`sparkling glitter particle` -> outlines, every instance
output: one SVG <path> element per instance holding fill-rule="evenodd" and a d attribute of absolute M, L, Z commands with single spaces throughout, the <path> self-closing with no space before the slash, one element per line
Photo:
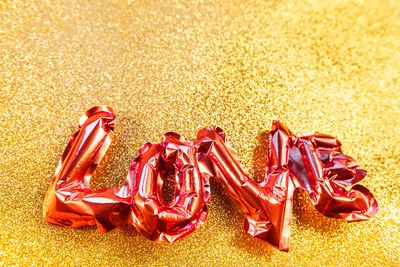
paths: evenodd
<path fill-rule="evenodd" d="M 0 1 L 0 131 L 0 212 L 0 264 L 131 265 L 269 265 L 400 265 L 400 172 L 399 167 L 400 145 L 400 1 L 389 1 L 175 1 L 20 1 Z M 138 149 L 148 141 L 158 143 L 165 132 L 174 131 L 192 139 L 200 128 L 216 124 L 227 133 L 230 143 L 250 173 L 258 173 L 259 151 L 262 146 L 261 138 L 273 119 L 278 119 L 295 132 L 317 131 L 335 136 L 343 142 L 343 150 L 356 158 L 368 173 L 362 184 L 369 188 L 379 202 L 380 212 L 371 221 L 351 224 L 322 216 L 312 206 L 303 192 L 295 194 L 290 252 L 283 253 L 247 235 L 243 229 L 243 216 L 218 182 L 211 182 L 212 196 L 208 206 L 210 212 L 205 224 L 189 236 L 173 244 L 154 244 L 127 226 L 102 234 L 95 228 L 65 229 L 45 223 L 42 217 L 42 204 L 44 196 L 59 159 L 71 134 L 76 131 L 76 121 L 88 108 L 101 104 L 111 105 L 118 115 L 112 146 L 94 175 L 93 188 L 120 186 Z"/>

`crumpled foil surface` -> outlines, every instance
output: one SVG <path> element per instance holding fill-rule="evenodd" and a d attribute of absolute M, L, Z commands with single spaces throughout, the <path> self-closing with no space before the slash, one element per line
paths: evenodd
<path fill-rule="evenodd" d="M 109 188 L 92 191 L 89 186 L 92 173 L 100 162 L 111 143 L 110 134 L 114 127 L 115 114 L 109 106 L 96 106 L 87 111 L 80 120 L 79 129 L 72 137 L 63 155 L 45 198 L 44 207 L 44 217 L 47 222 L 66 227 L 74 227 L 95 225 L 103 232 L 108 231 L 122 224 L 128 222 L 147 238 L 154 241 L 171 243 L 184 237 L 192 232 L 205 222 L 208 212 L 206 205 L 210 197 L 210 179 L 215 176 L 226 186 L 230 195 L 235 199 L 246 216 L 245 229 L 251 235 L 266 241 L 280 250 L 288 251 L 293 194 L 295 187 L 306 190 L 318 211 L 329 217 L 342 218 L 349 222 L 367 220 L 378 212 L 377 201 L 367 188 L 361 185 L 356 185 L 348 190 L 346 188 L 363 179 L 366 174 L 354 159 L 341 153 L 341 142 L 330 136 L 317 134 L 295 135 L 279 122 L 275 121 L 272 130 L 268 135 L 268 161 L 265 178 L 260 184 L 253 182 L 227 142 L 225 133 L 219 128 L 214 127 L 202 129 L 194 142 L 190 142 L 178 134 L 170 132 L 165 134 L 160 144 L 146 143 L 139 151 L 139 155 L 131 165 L 125 185 L 119 189 Z M 168 181 L 173 185 L 168 192 Z M 172 196 L 171 201 L 166 200 L 168 194 Z M 166 192 L 163 197 L 164 187 Z"/>

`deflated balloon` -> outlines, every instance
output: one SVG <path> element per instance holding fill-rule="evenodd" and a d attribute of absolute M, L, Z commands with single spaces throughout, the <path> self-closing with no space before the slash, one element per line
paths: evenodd
<path fill-rule="evenodd" d="M 124 223 L 129 223 L 148 239 L 159 242 L 173 242 L 189 234 L 204 223 L 208 213 L 206 205 L 210 197 L 210 178 L 215 177 L 225 185 L 230 195 L 237 201 L 245 216 L 245 230 L 251 235 L 267 242 L 282 251 L 288 251 L 293 193 L 297 187 L 306 191 L 317 210 L 326 216 L 344 219 L 349 222 L 367 220 L 378 212 L 378 205 L 374 197 L 368 189 L 360 185 L 354 185 L 365 177 L 366 173 L 354 159 L 342 153 L 340 142 L 331 136 L 318 134 L 295 135 L 279 122 L 275 121 L 268 136 L 268 163 L 263 181 L 259 183 L 253 182 L 228 143 L 225 133 L 219 128 L 213 127 L 202 129 L 193 143 L 174 133 L 165 134 L 160 144 L 147 143 L 139 150 L 140 154 L 133 162 L 129 170 L 125 185 L 120 188 L 109 188 L 93 191 L 89 187 L 90 177 L 104 155 L 111 141 L 110 135 L 114 126 L 115 115 L 111 108 L 104 106 L 98 106 L 88 110 L 81 119 L 78 132 L 73 135 L 64 153 L 48 190 L 44 203 L 44 217 L 47 222 L 65 227 L 74 227 L 95 225 L 103 232 L 108 231 Z M 171 187 L 174 193 L 170 201 L 165 201 L 163 193 L 165 187 Z"/>

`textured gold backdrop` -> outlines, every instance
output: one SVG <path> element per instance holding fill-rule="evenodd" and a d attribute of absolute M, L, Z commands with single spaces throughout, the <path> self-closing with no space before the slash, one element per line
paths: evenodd
<path fill-rule="evenodd" d="M 92 265 L 96 264 L 161 265 L 320 265 L 400 265 L 400 144 L 400 1 L 207 1 L 71 1 L 21 1 L 0 1 L 0 87 L 1 91 L 0 140 L 0 264 Z M 250 173 L 257 174 L 258 152 L 262 146 L 260 136 L 270 128 L 272 119 L 279 119 L 295 132 L 316 130 L 340 138 L 346 153 L 356 158 L 369 174 L 362 183 L 372 191 L 380 204 L 380 212 L 371 221 L 349 224 L 343 221 L 324 217 L 315 211 L 302 191 L 296 194 L 289 253 L 281 252 L 247 235 L 243 229 L 243 216 L 218 182 L 213 182 L 207 223 L 191 235 L 173 244 L 151 243 L 127 225 L 102 235 L 96 228 L 65 229 L 47 224 L 42 217 L 42 201 L 59 159 L 82 114 L 89 108 L 99 104 L 111 105 L 117 113 L 116 129 L 111 149 L 94 176 L 93 187 L 98 188 L 121 185 L 138 148 L 148 141 L 158 142 L 165 131 L 175 131 L 191 139 L 195 138 L 198 130 L 208 125 L 218 125 L 226 132 L 231 144 Z"/>

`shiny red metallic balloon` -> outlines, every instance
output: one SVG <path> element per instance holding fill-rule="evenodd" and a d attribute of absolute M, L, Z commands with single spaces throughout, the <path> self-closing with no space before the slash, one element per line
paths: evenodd
<path fill-rule="evenodd" d="M 173 133 L 167 133 L 160 144 L 155 145 L 148 143 L 140 149 L 140 154 L 134 161 L 131 167 L 124 187 L 131 197 L 131 208 L 129 222 L 141 233 L 150 240 L 164 242 L 173 242 L 189 234 L 205 222 L 208 213 L 206 204 L 210 196 L 210 188 L 208 178 L 201 173 L 197 159 L 197 150 L 192 144 L 177 134 Z M 163 185 L 169 179 L 173 180 L 175 196 L 171 203 L 165 202 L 162 197 L 162 191 Z"/>
<path fill-rule="evenodd" d="M 326 216 L 345 219 L 347 222 L 366 220 L 370 218 L 378 212 L 378 205 L 372 194 L 364 186 L 356 185 L 347 192 L 345 188 L 364 178 L 366 172 L 360 169 L 356 161 L 341 152 L 340 143 L 333 137 L 318 134 L 306 135 L 297 137 L 284 126 L 278 122 L 274 122 L 272 129 L 268 136 L 268 164 L 264 181 L 257 183 L 253 182 L 227 143 L 225 135 L 219 128 L 206 128 L 199 132 L 197 140 L 200 144 L 199 151 L 205 153 L 213 162 L 214 174 L 227 188 L 229 193 L 239 204 L 246 216 L 245 229 L 249 234 L 266 241 L 280 250 L 288 252 L 293 193 L 296 188 L 301 188 L 308 192 L 312 202 L 320 212 Z"/>
<path fill-rule="evenodd" d="M 91 175 L 105 154 L 111 142 L 110 134 L 114 127 L 115 114 L 111 108 L 104 106 L 97 106 L 87 111 L 80 121 L 79 126 L 79 131 L 72 136 L 61 158 L 60 162 L 46 195 L 44 203 L 44 217 L 47 222 L 65 227 L 76 227 L 92 225 L 96 225 L 101 232 L 106 232 L 118 226 L 128 214 L 130 207 L 130 196 L 122 190 L 114 188 L 103 189 L 96 191 L 92 191 L 89 186 Z"/>
<path fill-rule="evenodd" d="M 115 116 L 111 108 L 104 106 L 98 106 L 89 110 L 81 119 L 78 132 L 73 135 L 65 151 L 46 195 L 44 206 L 44 218 L 50 223 L 66 227 L 76 227 L 90 225 L 95 225 L 103 232 L 110 230 L 123 223 L 130 223 L 141 233 L 150 240 L 161 242 L 173 242 L 189 234 L 205 222 L 207 215 L 207 205 L 210 195 L 209 178 L 216 177 L 226 186 L 229 193 L 239 204 L 246 217 L 245 228 L 249 234 L 264 240 L 280 250 L 288 251 L 293 192 L 297 188 L 301 188 L 308 193 L 312 202 L 319 211 L 326 216 L 344 219 L 349 222 L 370 219 L 378 210 L 378 205 L 372 194 L 364 186 L 356 185 L 349 190 L 345 189 L 364 178 L 366 174 L 354 159 L 342 153 L 340 142 L 331 136 L 317 134 L 303 135 L 295 135 L 279 122 L 274 122 L 272 130 L 268 136 L 268 163 L 264 181 L 257 183 L 253 182 L 229 145 L 222 130 L 214 127 L 201 130 L 194 142 L 189 142 L 176 133 L 167 133 L 160 144 L 146 144 L 140 150 L 140 154 L 133 162 L 124 186 L 120 188 L 110 188 L 93 191 L 89 188 L 90 177 L 104 155 L 111 141 L 110 137 Z M 172 183 L 175 193 L 174 199 L 170 202 L 163 201 L 162 193 L 163 185 L 168 182 Z"/>

